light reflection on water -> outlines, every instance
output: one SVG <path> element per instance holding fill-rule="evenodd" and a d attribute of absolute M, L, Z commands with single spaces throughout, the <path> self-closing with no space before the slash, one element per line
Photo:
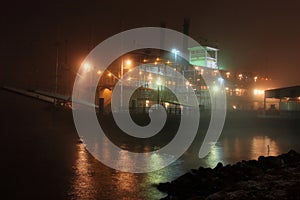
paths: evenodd
<path fill-rule="evenodd" d="M 219 143 L 215 143 L 217 144 L 211 146 L 210 152 L 208 156 L 207 157 L 203 159 L 205 163 L 204 165 L 207 167 L 211 167 L 212 168 L 216 166 L 218 162 L 223 162 L 222 158 L 223 160 L 222 154 L 223 154 L 221 146 Z"/>
<path fill-rule="evenodd" d="M 214 168 L 218 162 L 222 162 L 223 164 L 234 163 L 241 160 L 257 159 L 261 155 L 267 156 L 270 155 L 277 155 L 285 152 L 291 148 L 287 145 L 292 140 L 291 138 L 273 137 L 261 134 L 245 134 L 242 136 L 233 135 L 226 136 L 226 133 L 216 144 L 211 147 L 211 151 L 208 156 L 202 159 L 197 158 L 198 152 L 187 152 L 178 160 L 173 163 L 169 166 L 158 171 L 149 173 L 139 174 L 126 173 L 110 169 L 94 159 L 85 149 L 83 144 L 78 144 L 78 154 L 77 159 L 74 165 L 74 175 L 70 195 L 71 199 L 158 199 L 162 198 L 166 195 L 162 193 L 155 188 L 155 184 L 172 181 L 179 176 L 187 172 L 189 169 L 201 166 Z M 114 159 L 120 165 L 125 165 L 128 167 L 134 167 L 136 158 L 130 157 L 126 150 L 120 151 L 119 156 L 115 158 L 111 158 L 109 150 L 107 146 L 108 139 L 103 141 L 102 152 L 106 159 Z M 162 161 L 159 154 L 154 154 L 149 159 L 153 165 Z M 144 150 L 151 149 L 149 146 L 145 146 Z M 95 151 L 99 148 L 96 144 Z M 268 153 L 268 144 L 270 148 Z"/>
<path fill-rule="evenodd" d="M 278 145 L 276 141 L 274 140 L 273 140 L 267 136 L 256 136 L 258 137 L 253 137 L 251 144 L 251 159 L 256 159 L 260 156 L 262 155 L 265 156 L 275 156 L 281 153 Z M 268 147 L 269 145 L 269 149 Z"/>
<path fill-rule="evenodd" d="M 170 175 L 169 168 L 162 169 L 162 170 L 146 174 L 136 174 L 117 171 L 109 168 L 96 161 L 88 152 L 85 148 L 84 144 L 77 144 L 78 152 L 77 159 L 73 167 L 74 174 L 69 195 L 71 199 L 133 199 L 155 199 L 164 197 L 165 195 L 157 190 L 153 185 L 162 182 L 169 181 L 169 177 L 176 178 L 179 174 Z M 128 167 L 135 165 L 135 157 L 129 157 L 128 151 L 120 151 L 119 157 L 115 158 L 119 165 L 125 165 Z M 148 159 L 151 159 L 153 163 L 160 162 L 160 157 L 158 154 Z M 104 148 L 103 151 L 104 155 L 109 159 L 110 151 Z M 150 147 L 144 147 L 147 149 Z"/>
<path fill-rule="evenodd" d="M 222 162 L 224 164 L 233 163 L 241 160 L 258 159 L 259 156 L 275 156 L 280 154 L 284 152 L 284 150 L 280 148 L 276 141 L 268 136 L 255 136 L 251 138 L 225 138 L 216 143 L 213 147 L 212 145 L 209 155 L 203 159 L 203 165 L 207 167 L 211 167 L 212 168 L 216 166 L 218 162 Z M 269 145 L 269 151 L 267 150 Z"/>
<path fill-rule="evenodd" d="M 171 181 L 177 177 L 185 173 L 191 168 L 196 168 L 200 166 L 213 167 L 220 161 L 225 164 L 229 163 L 233 163 L 243 159 L 256 159 L 260 155 L 268 155 L 267 145 L 271 146 L 269 155 L 275 155 L 286 152 L 291 149 L 300 150 L 299 129 L 300 125 L 299 121 L 282 120 L 258 121 L 261 125 L 247 125 L 253 120 L 240 120 L 236 119 L 230 122 L 230 126 L 225 130 L 220 139 L 212 148 L 210 153 L 206 158 L 199 160 L 197 156 L 200 148 L 194 147 L 195 151 L 187 152 L 178 160 L 170 166 L 155 172 L 144 174 L 134 174 L 118 172 L 105 166 L 93 158 L 86 150 L 83 144 L 76 144 L 76 150 L 64 151 L 66 146 L 72 148 L 73 146 L 74 129 L 71 115 L 57 111 L 52 111 L 49 118 L 49 109 L 44 109 L 44 105 L 39 103 L 32 103 L 31 100 L 24 99 L 20 105 L 20 99 L 16 100 L 15 96 L 7 96 L 4 94 L 1 99 L 2 105 L 1 109 L 10 113 L 18 113 L 18 115 L 14 115 L 12 122 L 7 123 L 9 129 L 16 128 L 16 133 L 24 133 L 24 141 L 16 143 L 24 150 L 29 153 L 23 161 L 29 164 L 30 170 L 26 171 L 16 168 L 12 168 L 14 175 L 21 177 L 14 180 L 26 179 L 31 170 L 41 170 L 39 164 L 35 165 L 30 165 L 31 162 L 36 163 L 36 158 L 39 158 L 41 152 L 34 153 L 28 149 L 29 143 L 26 141 L 34 141 L 34 143 L 49 141 L 49 145 L 42 146 L 44 151 L 56 144 L 57 152 L 62 151 L 60 156 L 53 158 L 49 155 L 43 155 L 48 163 L 48 159 L 51 159 L 57 166 L 66 167 L 66 172 L 56 175 L 61 172 L 61 168 L 53 170 L 52 165 L 43 165 L 48 172 L 50 173 L 44 176 L 44 171 L 40 172 L 41 177 L 33 177 L 33 180 L 39 180 L 43 186 L 29 189 L 36 194 L 38 189 L 42 189 L 46 186 L 52 187 L 52 182 L 46 183 L 50 179 L 46 176 L 54 176 L 55 181 L 59 175 L 63 179 L 58 179 L 57 186 L 62 193 L 60 199 L 84 200 L 101 199 L 158 199 L 166 196 L 157 190 L 153 185 L 158 183 Z M 106 145 L 108 141 L 103 141 L 102 152 L 106 159 L 111 159 L 111 155 Z M 134 159 L 128 157 L 121 162 L 126 162 L 134 164 Z M 4 134 L 5 137 L 13 140 L 17 137 L 9 137 L 13 134 Z M 23 122 L 26 118 L 28 120 L 16 127 L 15 122 Z M 151 146 L 144 146 L 146 151 L 154 148 Z M 68 197 L 65 199 L 65 192 L 68 188 Z M 95 144 L 94 149 L 99 149 L 100 145 Z M 154 162 L 160 162 L 160 158 L 156 157 Z M 73 154 L 68 158 L 64 158 L 68 153 Z M 54 156 L 58 153 L 50 149 Z M 15 192 L 16 187 L 12 187 L 11 192 Z M 65 146 L 64 141 L 71 143 Z M 31 113 L 32 117 L 28 117 L 27 113 Z M 41 144 L 33 147 L 41 148 Z M 72 175 L 66 175 L 70 170 Z M 52 197 L 45 196 L 45 200 Z M 19 161 L 17 165 L 12 167 L 19 167 Z M 39 133 L 38 138 L 35 133 Z M 142 148 L 140 144 L 138 148 Z"/>
<path fill-rule="evenodd" d="M 92 175 L 91 168 L 91 164 L 88 160 L 88 154 L 83 144 L 79 144 L 78 146 L 77 144 L 78 150 L 78 156 L 74 166 L 72 167 L 74 174 L 73 182 L 71 188 L 71 190 L 69 194 L 72 198 L 73 199 L 91 199 L 95 196 L 96 192 L 96 188 L 94 188 Z"/>

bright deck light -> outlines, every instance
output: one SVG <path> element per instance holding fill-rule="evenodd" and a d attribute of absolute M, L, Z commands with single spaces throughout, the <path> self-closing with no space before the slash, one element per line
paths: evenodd
<path fill-rule="evenodd" d="M 126 65 L 129 66 L 133 63 L 132 62 L 129 58 L 127 61 L 126 59 Z"/>

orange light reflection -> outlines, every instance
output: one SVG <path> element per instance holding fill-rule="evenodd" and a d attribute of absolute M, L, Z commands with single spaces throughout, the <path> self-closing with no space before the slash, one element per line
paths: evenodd
<path fill-rule="evenodd" d="M 277 143 L 273 140 L 267 136 L 256 136 L 258 137 L 254 137 L 251 142 L 251 159 L 258 159 L 258 157 L 262 155 L 265 156 L 275 156 L 279 154 L 280 154 L 279 148 Z M 269 152 L 268 149 L 268 144 L 269 146 Z"/>

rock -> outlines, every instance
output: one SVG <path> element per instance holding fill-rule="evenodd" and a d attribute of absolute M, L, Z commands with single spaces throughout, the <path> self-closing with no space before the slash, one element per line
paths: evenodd
<path fill-rule="evenodd" d="M 277 157 L 281 158 L 285 163 L 289 164 L 291 164 L 295 163 L 293 164 L 300 162 L 300 154 L 293 150 L 290 150 L 288 153 L 280 155 L 280 156 Z"/>
<path fill-rule="evenodd" d="M 223 163 L 218 163 L 215 169 L 199 167 L 198 170 L 193 170 L 189 173 L 187 173 L 170 183 L 161 183 L 156 187 L 160 190 L 169 194 L 165 199 L 237 199 L 258 199 L 300 199 L 300 154 L 294 151 L 291 151 L 276 157 L 272 156 L 266 157 L 261 156 L 256 160 L 242 161 L 232 165 L 223 166 Z"/>
<path fill-rule="evenodd" d="M 187 199 L 189 200 L 203 200 L 207 199 L 203 196 L 195 196 L 193 197 Z"/>
<path fill-rule="evenodd" d="M 216 171 L 220 170 L 223 166 L 224 165 L 220 162 L 218 162 L 218 163 L 214 169 Z"/>
<path fill-rule="evenodd" d="M 283 159 L 279 158 L 280 157 L 268 156 L 269 157 L 260 156 L 258 159 L 258 161 L 262 168 L 266 170 L 267 169 L 278 168 L 283 166 L 284 164 L 284 163 Z"/>
<path fill-rule="evenodd" d="M 191 169 L 191 174 L 196 175 L 194 174 L 198 174 L 198 170 L 196 169 Z"/>
<path fill-rule="evenodd" d="M 193 181 L 194 177 L 194 175 L 189 172 L 181 176 L 172 182 L 174 184 L 186 185 Z"/>
<path fill-rule="evenodd" d="M 246 161 L 246 163 L 248 166 L 259 167 L 259 164 L 257 160 L 248 160 L 250 161 Z"/>
<path fill-rule="evenodd" d="M 172 187 L 170 182 L 165 182 L 167 183 L 160 183 L 156 186 L 159 190 L 163 192 L 167 192 L 170 191 L 170 190 Z"/>

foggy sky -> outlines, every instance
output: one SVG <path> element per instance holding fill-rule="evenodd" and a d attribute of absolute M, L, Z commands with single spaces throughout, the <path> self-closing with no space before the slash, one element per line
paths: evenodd
<path fill-rule="evenodd" d="M 296 85 L 300 84 L 299 76 L 300 72 L 300 54 L 299 50 L 300 42 L 300 3 L 291 0 L 287 1 L 194 1 L 190 0 L 180 1 L 147 1 L 143 0 L 127 1 L 82 1 L 66 0 L 46 1 L 28 0 L 24 1 L 17 0 L 1 3 L 1 13 L 0 72 L 1 84 L 18 85 L 25 87 L 51 87 L 53 83 L 56 58 L 56 51 L 58 47 L 62 73 L 60 79 L 64 79 L 66 85 L 65 90 L 70 90 L 72 86 L 72 79 L 81 62 L 90 50 L 105 39 L 124 30 L 138 27 L 157 26 L 164 22 L 168 28 L 183 31 L 183 21 L 185 17 L 190 19 L 190 36 L 199 42 L 213 45 L 220 49 L 219 64 L 230 70 L 241 72 L 245 71 L 269 76 L 281 83 L 279 86 Z"/>

